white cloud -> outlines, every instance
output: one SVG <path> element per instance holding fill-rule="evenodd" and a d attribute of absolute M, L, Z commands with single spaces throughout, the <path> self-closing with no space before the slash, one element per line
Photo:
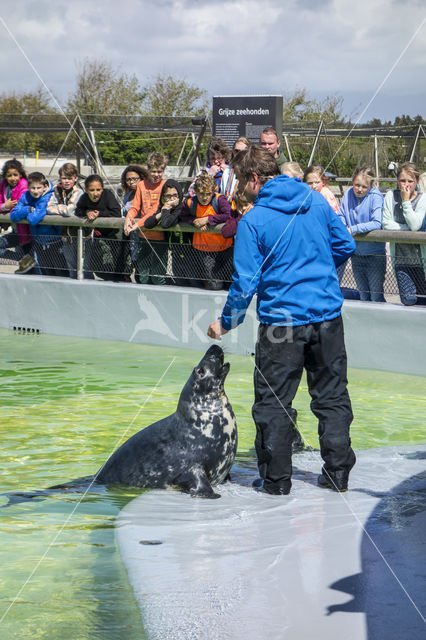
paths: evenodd
<path fill-rule="evenodd" d="M 423 4 L 414 0 L 402 4 L 388 0 L 359 0 L 356 4 L 348 0 L 333 0 L 301 3 L 294 0 L 223 0 L 217 4 L 206 0 L 124 0 L 120 3 L 105 0 L 101 5 L 93 0 L 58 0 L 54 2 L 23 0 L 4 18 L 19 47 L 0 23 L 0 72 L 4 91 L 34 89 L 40 82 L 20 50 L 20 46 L 53 93 L 64 100 L 73 89 L 76 72 L 76 60 L 86 57 L 107 58 L 123 70 L 137 75 L 142 84 L 159 72 L 178 76 L 207 89 L 210 94 L 274 93 L 291 92 L 297 87 L 305 87 L 313 95 L 341 94 L 350 101 L 352 96 L 371 96 L 383 80 L 425 17 Z M 381 91 L 380 96 L 407 95 L 406 112 L 410 113 L 410 96 L 425 94 L 424 82 L 426 63 L 425 24 L 402 57 Z"/>

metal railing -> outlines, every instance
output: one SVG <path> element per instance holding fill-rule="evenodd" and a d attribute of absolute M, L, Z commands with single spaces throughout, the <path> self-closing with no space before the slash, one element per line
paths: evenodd
<path fill-rule="evenodd" d="M 81 218 L 49 215 L 40 224 L 64 227 L 64 234 L 51 238 L 51 244 L 57 244 L 59 251 L 50 258 L 51 262 L 44 265 L 46 270 L 58 275 L 71 276 L 80 280 L 93 277 L 114 281 L 141 282 L 138 273 L 137 247 L 138 241 L 135 236 L 129 238 L 123 234 L 124 218 L 97 218 L 93 223 Z M 228 288 L 232 275 L 232 251 L 225 256 L 219 273 L 212 272 L 207 276 L 203 252 L 194 250 L 188 240 L 183 244 L 171 239 L 177 238 L 176 233 L 194 234 L 194 227 L 187 224 L 180 224 L 168 229 L 156 227 L 152 230 L 165 232 L 165 241 L 152 243 L 155 252 L 159 252 L 158 273 L 153 273 L 152 282 L 160 284 L 175 284 L 197 286 L 206 286 L 206 288 Z M 380 242 L 410 245 L 426 245 L 426 233 L 422 232 L 377 230 L 366 234 L 353 236 L 356 241 Z M 386 271 L 384 293 L 391 297 L 400 295 L 400 285 L 395 274 L 395 261 L 389 254 L 385 257 L 386 263 Z M 349 297 L 356 297 L 359 292 L 349 260 L 345 266 L 339 269 L 340 284 Z M 8 250 L 2 249 L 0 239 L 0 265 L 16 265 L 22 255 L 16 237 Z M 60 254 L 69 256 L 71 250 L 73 267 L 68 260 L 66 265 L 62 255 L 60 264 L 53 264 Z M 9 214 L 0 214 L 0 223 L 10 224 Z M 101 229 L 111 237 L 94 236 L 95 231 Z M 218 225 L 207 232 L 219 234 L 223 225 Z M 182 258 L 186 269 L 178 269 L 177 257 Z M 207 287 L 206 282 L 214 283 Z M 420 298 L 424 297 L 421 289 Z"/>

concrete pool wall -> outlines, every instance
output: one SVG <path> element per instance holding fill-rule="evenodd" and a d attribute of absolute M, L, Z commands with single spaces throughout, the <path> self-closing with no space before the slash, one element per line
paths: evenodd
<path fill-rule="evenodd" d="M 203 350 L 211 341 L 206 334 L 209 323 L 220 315 L 227 292 L 212 292 L 182 287 L 152 286 L 94 281 L 82 281 L 49 277 L 0 274 L 0 328 L 67 336 L 120 341 Z M 426 308 L 387 303 L 364 303 L 357 301 L 344 301 L 343 314 L 349 365 L 354 367 L 384 370 L 426 376 L 425 338 Z M 228 353 L 247 355 L 254 353 L 257 325 L 254 300 L 252 301 L 245 322 L 222 339 L 223 346 Z"/>

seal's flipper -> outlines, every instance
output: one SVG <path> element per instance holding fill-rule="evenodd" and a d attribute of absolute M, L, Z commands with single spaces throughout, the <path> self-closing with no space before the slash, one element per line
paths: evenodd
<path fill-rule="evenodd" d="M 8 498 L 8 502 L 0 506 L 0 508 L 5 508 L 28 501 L 38 502 L 44 500 L 46 496 L 45 492 L 41 491 L 39 492 L 29 493 L 4 493 L 0 495 Z"/>
<path fill-rule="evenodd" d="M 0 496 L 6 496 L 10 500 L 6 504 L 0 505 L 0 508 L 5 508 L 28 501 L 37 502 L 44 500 L 51 496 L 56 494 L 73 493 L 81 493 L 85 494 L 89 490 L 99 492 L 99 488 L 92 488 L 93 482 L 93 476 L 87 476 L 69 482 L 54 486 L 34 492 L 13 492 L 0 494 Z"/>
<path fill-rule="evenodd" d="M 215 493 L 210 483 L 204 470 L 200 467 L 195 467 L 184 472 L 176 478 L 174 484 L 181 490 L 189 494 L 193 497 L 199 497 L 213 499 L 220 498 L 220 494 Z"/>

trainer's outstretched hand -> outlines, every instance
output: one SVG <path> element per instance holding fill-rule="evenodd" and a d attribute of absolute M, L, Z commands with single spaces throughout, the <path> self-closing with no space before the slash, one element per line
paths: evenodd
<path fill-rule="evenodd" d="M 229 330 L 224 329 L 221 324 L 221 320 L 216 320 L 210 324 L 207 334 L 209 337 L 214 339 L 221 340 L 221 336 L 229 332 L 227 331 Z"/>

